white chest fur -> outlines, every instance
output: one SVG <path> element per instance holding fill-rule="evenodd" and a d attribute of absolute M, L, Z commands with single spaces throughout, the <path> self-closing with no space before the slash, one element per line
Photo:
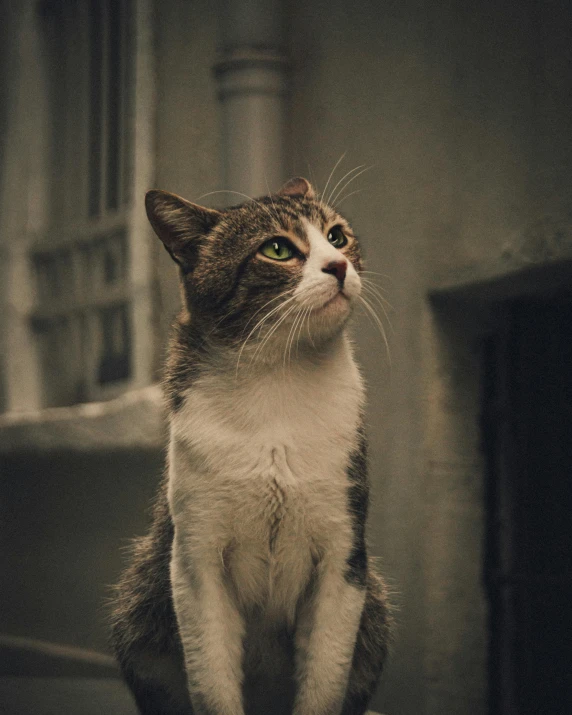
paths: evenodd
<path fill-rule="evenodd" d="M 335 353 L 322 365 L 292 368 L 286 375 L 281 370 L 238 383 L 232 378 L 202 378 L 188 391 L 184 405 L 171 421 L 170 475 L 170 503 L 176 527 L 185 537 L 191 558 L 221 558 L 231 575 L 239 601 L 246 607 L 257 604 L 288 619 L 293 618 L 296 603 L 310 576 L 313 562 L 323 550 L 332 549 L 351 540 L 351 526 L 347 509 L 347 461 L 355 443 L 363 400 L 362 381 L 345 338 Z"/>

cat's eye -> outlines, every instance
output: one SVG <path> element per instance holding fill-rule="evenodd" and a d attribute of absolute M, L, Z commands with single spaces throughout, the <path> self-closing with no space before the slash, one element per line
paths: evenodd
<path fill-rule="evenodd" d="M 282 261 L 292 258 L 295 254 L 295 250 L 291 243 L 286 238 L 277 237 L 267 241 L 261 246 L 259 250 L 262 255 L 275 260 Z"/>
<path fill-rule="evenodd" d="M 327 239 L 335 248 L 340 248 L 348 244 L 348 240 L 340 226 L 335 226 L 330 229 L 328 234 Z"/>

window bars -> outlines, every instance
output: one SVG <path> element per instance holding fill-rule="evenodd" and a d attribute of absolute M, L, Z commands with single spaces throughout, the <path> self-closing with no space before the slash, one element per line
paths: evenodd
<path fill-rule="evenodd" d="M 130 176 L 132 171 L 131 142 L 132 31 L 128 0 L 62 0 L 44 4 L 42 21 L 47 55 L 50 60 L 50 89 L 52 133 L 49 228 L 32 249 L 31 258 L 36 286 L 36 304 L 30 319 L 36 336 L 44 389 L 43 404 L 49 406 L 69 404 L 112 396 L 125 387 L 132 374 L 132 359 L 129 227 Z"/>

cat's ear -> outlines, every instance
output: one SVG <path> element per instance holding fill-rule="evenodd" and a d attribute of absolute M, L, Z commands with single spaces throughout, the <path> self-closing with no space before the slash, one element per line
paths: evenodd
<path fill-rule="evenodd" d="M 190 271 L 194 264 L 198 250 L 205 236 L 220 220 L 221 213 L 215 210 L 196 205 L 174 194 L 159 190 L 152 190 L 146 193 L 145 204 L 148 218 L 154 230 L 175 262 L 179 264 L 186 272 Z"/>
<path fill-rule="evenodd" d="M 292 179 L 291 179 L 279 190 L 278 195 L 280 195 L 294 198 L 297 197 L 312 199 L 315 197 L 315 193 L 311 185 L 308 180 L 302 177 L 297 177 Z"/>

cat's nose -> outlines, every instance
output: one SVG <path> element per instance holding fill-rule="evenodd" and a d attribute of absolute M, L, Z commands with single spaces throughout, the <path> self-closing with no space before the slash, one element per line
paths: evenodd
<path fill-rule="evenodd" d="M 341 287 L 345 279 L 346 274 L 347 270 L 347 260 L 336 260 L 330 262 L 324 267 L 322 269 L 323 272 L 328 273 L 334 275 L 337 279 Z"/>

